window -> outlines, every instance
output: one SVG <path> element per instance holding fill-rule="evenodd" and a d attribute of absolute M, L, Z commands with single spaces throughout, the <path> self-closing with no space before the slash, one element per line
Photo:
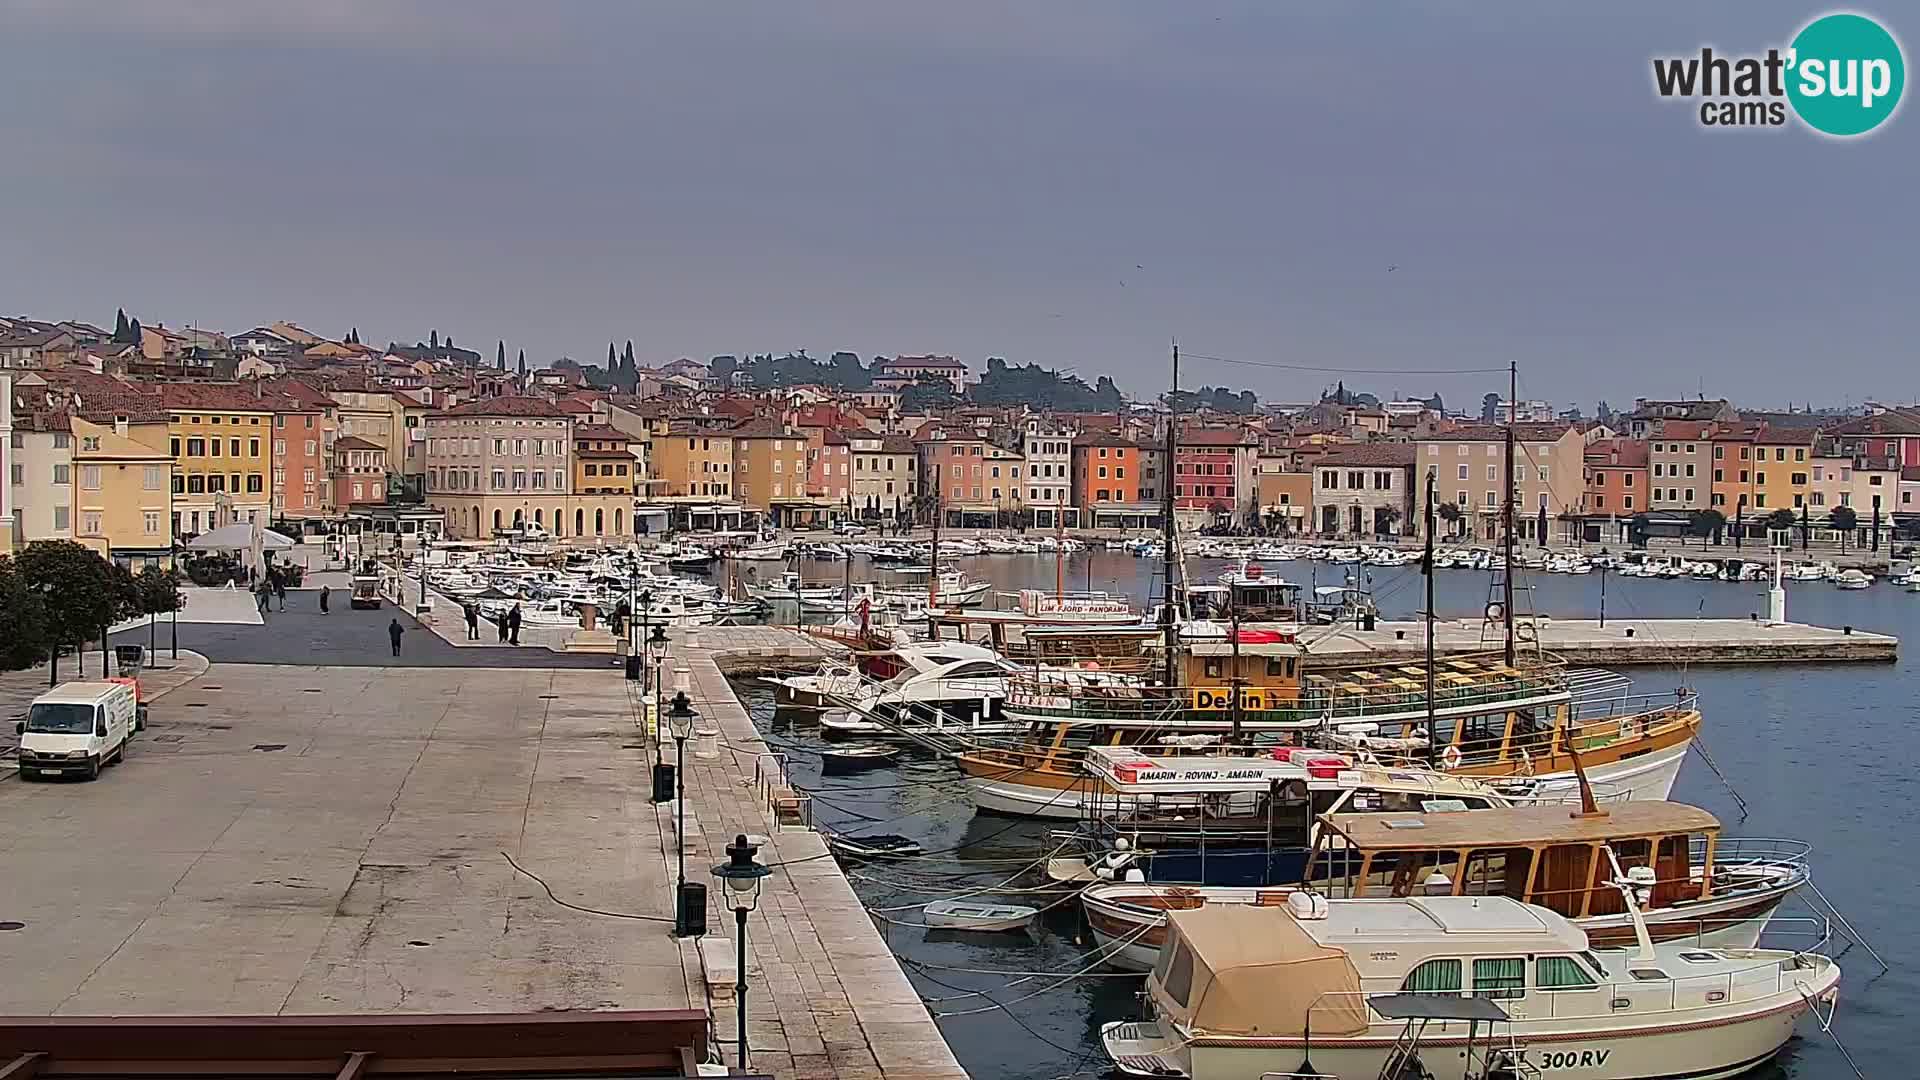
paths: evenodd
<path fill-rule="evenodd" d="M 1460 464 L 1457 468 L 1457 479 L 1461 480 L 1465 480 L 1469 479 L 1469 466 L 1465 464 Z"/>
<path fill-rule="evenodd" d="M 1469 494 L 1466 490 L 1461 490 L 1456 492 L 1455 505 L 1463 507 L 1469 504 Z"/>
<path fill-rule="evenodd" d="M 229 456 L 236 457 L 241 456 L 241 440 L 238 438 L 229 439 L 229 447 L 230 451 Z M 258 454 L 258 444 L 256 439 L 254 445 L 254 454 Z"/>
<path fill-rule="evenodd" d="M 99 491 L 101 484 L 101 467 L 96 465 L 82 465 L 81 470 L 81 487 L 85 490 Z"/>
<path fill-rule="evenodd" d="M 99 536 L 101 532 L 101 513 L 97 511 L 83 511 L 83 527 L 82 534 L 86 536 Z"/>
<path fill-rule="evenodd" d="M 188 438 L 186 453 L 189 457 L 206 456 L 206 440 L 202 438 Z"/>
<path fill-rule="evenodd" d="M 1498 479 L 1497 467 L 1490 464 L 1486 466 L 1486 480 L 1489 482 L 1496 482 Z"/>
<path fill-rule="evenodd" d="M 1443 994 L 1458 993 L 1462 988 L 1461 976 L 1462 970 L 1461 961 L 1457 959 L 1437 959 L 1424 962 L 1408 974 L 1401 987 L 1402 991 L 1414 993 Z"/>
<path fill-rule="evenodd" d="M 1713 455 L 1714 459 L 1719 460 L 1724 458 L 1724 446 L 1719 445 L 1715 445 L 1713 449 L 1714 451 Z"/>
<path fill-rule="evenodd" d="M 161 527 L 162 515 L 157 511 L 145 511 L 144 516 L 144 530 L 147 535 L 158 535 Z"/>
<path fill-rule="evenodd" d="M 55 506 L 53 510 L 53 528 L 57 531 L 63 531 L 69 528 L 70 507 L 65 506 Z"/>
<path fill-rule="evenodd" d="M 1724 482 L 1724 476 L 1725 474 L 1723 469 L 1717 468 L 1713 470 L 1713 479 L 1715 483 Z"/>
<path fill-rule="evenodd" d="M 1869 486 L 1883 486 L 1883 475 L 1874 474 L 1869 476 Z M 1805 481 L 1802 480 L 1796 480 L 1797 483 Z M 1795 474 L 1797 478 L 1802 474 Z"/>
<path fill-rule="evenodd" d="M 1568 956 L 1544 956 L 1535 958 L 1535 988 L 1542 990 L 1577 990 L 1594 988 L 1598 982 L 1573 958 Z"/>
<path fill-rule="evenodd" d="M 1691 478 L 1695 476 L 1695 466 L 1691 463 L 1686 463 L 1684 476 Z"/>
<path fill-rule="evenodd" d="M 249 441 L 249 456 L 257 457 L 260 454 L 261 442 L 259 438 L 251 438 Z"/>
<path fill-rule="evenodd" d="M 1795 462 L 1802 462 L 1806 460 L 1806 452 L 1805 448 L 1795 448 L 1794 455 Z"/>
<path fill-rule="evenodd" d="M 1117 466 L 1115 469 L 1115 479 L 1125 479 L 1125 466 Z M 1877 483 L 1879 479 L 1875 478 L 1875 483 Z"/>
<path fill-rule="evenodd" d="M 1624 509 L 1630 510 L 1633 509 L 1633 496 L 1627 495 L 1623 497 Z M 1545 497 L 1543 494 L 1543 501 Z"/>
<path fill-rule="evenodd" d="M 1807 474 L 1795 472 L 1790 475 L 1790 482 L 1795 485 L 1805 485 L 1807 482 Z M 1871 478 L 1870 483 L 1878 485 L 1880 478 L 1877 476 Z"/>
<path fill-rule="evenodd" d="M 1766 475 L 1764 471 L 1755 471 L 1755 482 L 1756 486 L 1764 486 L 1766 482 Z"/>
<path fill-rule="evenodd" d="M 1684 499 L 1688 504 L 1692 504 L 1695 499 L 1695 489 L 1690 487 L 1685 489 Z"/>
<path fill-rule="evenodd" d="M 199 475 L 193 475 L 187 478 L 187 493 L 196 494 L 203 494 L 207 489 L 206 477 Z"/>
<path fill-rule="evenodd" d="M 1511 999 L 1523 997 L 1525 984 L 1525 960 L 1520 957 L 1501 957 L 1497 958 L 1476 958 L 1473 962 L 1473 992 L 1476 997 L 1496 999 Z"/>
<path fill-rule="evenodd" d="M 1484 498 L 1485 507 L 1492 508 L 1496 507 L 1496 497 L 1494 491 L 1486 491 Z"/>
<path fill-rule="evenodd" d="M 1098 478 L 1102 479 L 1106 479 L 1108 475 L 1107 467 L 1103 465 L 1098 467 L 1097 470 Z"/>
<path fill-rule="evenodd" d="M 313 456 L 316 452 L 316 444 L 314 440 L 305 440 L 304 445 L 304 453 L 308 456 Z"/>
<path fill-rule="evenodd" d="M 52 467 L 53 484 L 64 485 L 70 483 L 70 466 L 63 464 L 57 464 Z"/>
<path fill-rule="evenodd" d="M 1328 489 L 1338 489 L 1339 485 L 1338 480 L 1338 474 L 1336 471 L 1328 470 L 1322 472 L 1322 487 Z M 1461 466 L 1463 472 L 1466 466 Z"/>
<path fill-rule="evenodd" d="M 1659 477 L 1663 475 L 1663 465 L 1659 462 L 1654 462 L 1652 465 L 1652 475 L 1655 477 Z"/>
<path fill-rule="evenodd" d="M 53 432 L 52 445 L 54 449 L 66 449 L 70 447 L 70 437 L 69 433 L 61 432 Z"/>
<path fill-rule="evenodd" d="M 185 479 L 183 475 L 177 473 L 172 476 L 172 490 L 173 494 L 182 494 L 185 490 Z"/>
<path fill-rule="evenodd" d="M 310 487 L 315 483 L 315 469 L 310 467 L 303 470 L 303 480 L 306 485 Z"/>

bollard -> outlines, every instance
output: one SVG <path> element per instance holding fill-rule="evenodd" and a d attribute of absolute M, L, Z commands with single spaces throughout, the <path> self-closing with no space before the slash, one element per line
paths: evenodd
<path fill-rule="evenodd" d="M 694 731 L 694 757 L 703 761 L 718 758 L 720 750 L 719 746 L 720 732 L 718 728 L 699 728 Z"/>
<path fill-rule="evenodd" d="M 1632 627 L 1625 628 L 1625 635 L 1628 639 L 1634 637 L 1635 631 Z"/>
<path fill-rule="evenodd" d="M 1853 627 L 1850 625 L 1843 625 L 1843 635 L 1851 635 L 1853 631 Z"/>
<path fill-rule="evenodd" d="M 1396 640 L 1405 640 L 1406 634 L 1406 630 L 1396 630 L 1395 632 Z"/>

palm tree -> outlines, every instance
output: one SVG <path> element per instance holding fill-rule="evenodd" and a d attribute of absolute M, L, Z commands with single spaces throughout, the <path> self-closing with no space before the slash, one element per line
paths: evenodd
<path fill-rule="evenodd" d="M 1400 508 L 1392 506 L 1376 508 L 1375 517 L 1376 528 L 1384 533 L 1392 534 L 1403 516 Z"/>

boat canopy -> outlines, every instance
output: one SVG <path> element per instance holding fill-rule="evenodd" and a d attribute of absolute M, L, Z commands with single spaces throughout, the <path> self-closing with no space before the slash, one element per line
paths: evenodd
<path fill-rule="evenodd" d="M 1325 815 L 1322 826 L 1345 837 L 1357 849 L 1370 852 L 1531 847 L 1576 843 L 1601 843 L 1633 837 L 1717 833 L 1721 825 L 1710 812 L 1685 804 L 1661 801 L 1629 801 L 1610 804 L 1599 815 L 1583 816 L 1562 805 L 1535 805 L 1479 810 L 1469 815 L 1454 813 L 1390 813 Z"/>
<path fill-rule="evenodd" d="M 1154 976 L 1162 1009 L 1172 1019 L 1200 1035 L 1299 1037 L 1303 1035 L 1350 1036 L 1365 1033 L 1369 1025 L 1359 975 L 1345 951 L 1318 943 L 1286 909 L 1224 904 L 1168 912 L 1171 935 Z"/>

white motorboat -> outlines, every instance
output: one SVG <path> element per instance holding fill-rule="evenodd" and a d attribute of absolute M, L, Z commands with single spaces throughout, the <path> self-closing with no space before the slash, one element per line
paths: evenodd
<path fill-rule="evenodd" d="M 888 566 L 888 570 L 897 576 L 898 582 L 879 586 L 876 590 L 877 597 L 889 601 L 915 597 L 926 601 L 931 591 L 934 605 L 953 607 L 977 605 L 992 587 L 991 581 L 973 581 L 961 570 L 944 570 L 939 573 L 936 588 L 929 589 L 928 579 L 934 574 L 931 566 Z"/>
<path fill-rule="evenodd" d="M 1873 582 L 1873 578 L 1865 572 L 1854 568 L 1850 568 L 1837 573 L 1832 580 L 1834 585 L 1838 588 L 1844 590 L 1859 590 L 1869 588 Z"/>
<path fill-rule="evenodd" d="M 1213 906 L 1170 913 L 1170 939 L 1146 985 L 1153 1020 L 1105 1024 L 1101 1040 L 1118 1070 L 1128 1076 L 1225 1080 L 1308 1073 L 1337 1080 L 1374 1080 L 1394 1055 L 1421 1055 L 1435 1062 L 1467 1058 L 1468 1075 L 1489 1075 L 1492 1055 L 1507 1055 L 1507 1075 L 1566 1074 L 1605 1080 L 1681 1077 L 1723 1080 L 1765 1063 L 1792 1037 L 1798 1017 L 1836 1001 L 1841 969 L 1823 954 L 1771 949 L 1712 949 L 1690 944 L 1654 944 L 1636 918 L 1638 944 L 1633 949 L 1596 949 L 1584 931 L 1557 913 L 1505 897 L 1441 896 L 1383 900 L 1338 900 L 1298 892 L 1278 906 Z"/>
<path fill-rule="evenodd" d="M 747 561 L 783 561 L 789 558 L 790 546 L 786 540 L 756 544 L 735 549 L 728 554 L 731 559 Z"/>
<path fill-rule="evenodd" d="M 926 905 L 923 909 L 924 920 L 928 928 L 969 930 L 987 932 L 1004 932 L 1025 930 L 1038 913 L 1038 909 L 1029 906 L 992 903 L 961 899 L 937 901 Z"/>
<path fill-rule="evenodd" d="M 1022 668 L 995 655 L 991 659 L 975 657 L 952 661 L 929 670 L 908 669 L 884 683 L 865 686 L 851 695 L 829 695 L 834 704 L 846 706 L 845 712 L 830 712 L 822 721 L 822 734 L 828 737 L 870 736 L 928 731 L 955 731 L 972 735 L 1005 733 L 1015 729 L 1002 717 L 1009 674 Z"/>
<path fill-rule="evenodd" d="M 841 595 L 841 587 L 837 585 L 806 586 L 800 574 L 794 571 L 787 571 L 782 574 L 779 584 L 749 584 L 745 587 L 748 594 L 758 599 L 770 601 L 800 602 L 813 601 L 822 602 L 833 601 L 837 604 Z"/>

